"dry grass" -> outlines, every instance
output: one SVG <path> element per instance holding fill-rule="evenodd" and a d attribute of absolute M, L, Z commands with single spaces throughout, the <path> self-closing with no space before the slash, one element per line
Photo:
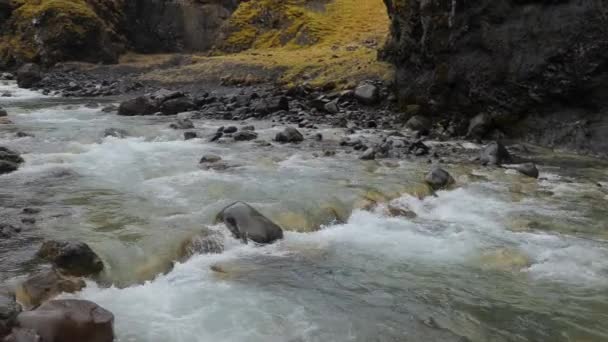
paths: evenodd
<path fill-rule="evenodd" d="M 332 0 L 320 8 L 310 8 L 300 0 L 281 0 L 283 5 L 272 10 L 286 12 L 282 16 L 287 22 L 271 29 L 255 29 L 255 19 L 258 12 L 248 13 L 242 8 L 235 13 L 236 19 L 245 21 L 226 40 L 229 44 L 236 44 L 239 36 L 252 47 L 238 53 L 210 56 L 193 56 L 193 64 L 172 69 L 155 71 L 141 76 L 145 79 L 168 82 L 188 82 L 218 77 L 223 74 L 237 79 L 248 78 L 260 81 L 275 81 L 287 85 L 307 82 L 313 85 L 322 85 L 333 83 L 339 88 L 349 87 L 363 79 L 390 79 L 392 75 L 392 68 L 389 64 L 377 61 L 377 50 L 384 42 L 388 34 L 389 21 L 383 0 Z M 251 0 L 247 5 L 249 10 L 253 11 L 254 5 L 270 4 L 280 0 Z M 243 28 L 243 32 L 237 30 Z"/>

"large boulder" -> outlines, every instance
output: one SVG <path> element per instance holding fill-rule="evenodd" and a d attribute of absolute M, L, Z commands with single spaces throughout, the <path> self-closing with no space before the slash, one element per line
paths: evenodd
<path fill-rule="evenodd" d="M 468 130 L 467 136 L 470 138 L 481 139 L 489 133 L 493 126 L 493 121 L 490 115 L 486 113 L 481 113 L 476 116 L 470 120 Z"/>
<path fill-rule="evenodd" d="M 42 77 L 40 68 L 37 64 L 29 63 L 24 65 L 18 70 L 16 75 L 17 79 L 18 86 L 22 88 L 30 88 L 34 87 L 37 83 L 41 81 Z"/>
<path fill-rule="evenodd" d="M 283 238 L 283 229 L 263 215 L 253 207 L 243 202 L 236 202 L 224 208 L 216 217 L 216 222 L 223 222 L 235 238 L 241 240 L 246 243 L 250 240 L 262 244 L 267 244 Z"/>
<path fill-rule="evenodd" d="M 372 84 L 368 83 L 362 83 L 355 89 L 354 94 L 355 98 L 360 102 L 367 105 L 372 105 L 377 104 L 380 100 L 380 91 L 378 87 Z"/>
<path fill-rule="evenodd" d="M 252 140 L 257 139 L 258 135 L 258 134 L 252 131 L 241 131 L 239 132 L 238 132 L 233 135 L 233 139 L 236 141 L 248 141 Z"/>
<path fill-rule="evenodd" d="M 533 163 L 525 163 L 516 166 L 515 169 L 516 170 L 522 174 L 528 176 L 528 177 L 537 178 L 539 177 L 539 171 L 535 164 Z"/>
<path fill-rule="evenodd" d="M 37 254 L 41 258 L 50 262 L 64 273 L 75 276 L 88 276 L 95 275 L 103 270 L 104 264 L 98 256 L 86 243 L 74 241 L 63 241 L 52 240 L 44 242 Z"/>
<path fill-rule="evenodd" d="M 188 97 L 182 96 L 184 97 L 179 97 L 166 100 L 161 104 L 160 109 L 163 115 L 176 115 L 176 114 L 190 111 L 196 108 L 196 106 L 192 99 Z"/>
<path fill-rule="evenodd" d="M 260 115 L 265 115 L 272 114 L 279 111 L 284 110 L 286 111 L 289 110 L 289 102 L 287 98 L 283 96 L 273 97 L 269 98 L 261 99 L 255 104 L 254 108 L 254 112 Z"/>
<path fill-rule="evenodd" d="M 0 175 L 5 174 L 16 171 L 19 167 L 24 161 L 22 157 L 16 152 L 4 147 L 0 147 Z"/>
<path fill-rule="evenodd" d="M 434 166 L 429 173 L 425 176 L 425 182 L 434 190 L 443 189 L 454 183 L 453 177 L 445 170 L 438 166 Z"/>
<path fill-rule="evenodd" d="M 481 163 L 485 166 L 489 165 L 498 166 L 511 161 L 511 157 L 507 149 L 499 142 L 492 142 L 483 148 L 480 155 L 480 159 Z"/>
<path fill-rule="evenodd" d="M 43 342 L 110 342 L 114 341 L 114 333 L 113 329 L 114 317 L 112 313 L 92 302 L 84 300 L 67 299 L 63 300 L 55 300 L 44 304 L 35 310 L 21 313 L 17 319 L 19 326 L 26 329 L 30 329 L 36 332 L 40 337 Z"/>
<path fill-rule="evenodd" d="M 64 292 L 71 293 L 78 291 L 85 287 L 84 281 L 79 278 L 65 276 L 55 270 L 49 270 L 29 277 L 16 288 L 16 300 L 26 309 L 32 309 L 53 298 Z"/>
<path fill-rule="evenodd" d="M 146 96 L 140 96 L 133 99 L 127 100 L 121 103 L 118 110 L 118 115 L 126 116 L 147 115 L 151 115 L 158 112 L 160 108 L 156 104 L 153 100 Z"/>
<path fill-rule="evenodd" d="M 275 138 L 275 142 L 276 141 L 280 143 L 298 143 L 303 141 L 304 139 L 303 135 L 295 128 L 291 127 L 286 127 L 283 131 L 278 133 Z"/>

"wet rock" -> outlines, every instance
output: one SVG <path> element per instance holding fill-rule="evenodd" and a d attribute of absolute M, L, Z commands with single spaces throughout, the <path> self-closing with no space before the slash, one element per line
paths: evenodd
<path fill-rule="evenodd" d="M 212 163 L 219 162 L 222 158 L 219 156 L 212 154 L 205 154 L 207 155 L 203 155 L 199 163 Z"/>
<path fill-rule="evenodd" d="M 221 233 L 207 229 L 203 229 L 202 231 L 184 240 L 180 246 L 179 251 L 179 261 L 183 262 L 195 255 L 200 254 L 218 254 L 222 253 L 224 249 L 223 240 L 223 236 Z"/>
<path fill-rule="evenodd" d="M 452 177 L 449 173 L 438 166 L 434 166 L 430 172 L 425 176 L 425 181 L 433 190 L 437 190 L 445 188 L 454 183 L 454 179 Z"/>
<path fill-rule="evenodd" d="M 10 173 L 15 171 L 19 168 L 18 164 L 2 160 L 0 160 L 0 175 Z"/>
<path fill-rule="evenodd" d="M 20 311 L 20 309 L 13 296 L 4 293 L 0 293 L 0 338 L 10 333 L 11 329 L 16 323 L 16 318 Z"/>
<path fill-rule="evenodd" d="M 375 149 L 371 148 L 367 150 L 359 157 L 359 159 L 364 160 L 375 160 L 376 156 L 376 152 Z"/>
<path fill-rule="evenodd" d="M 246 125 L 248 126 L 243 126 L 241 129 L 241 130 L 246 131 L 255 131 L 255 127 L 252 125 Z"/>
<path fill-rule="evenodd" d="M 188 131 L 189 132 L 184 132 L 184 140 L 187 140 L 196 139 L 198 136 L 196 132 Z"/>
<path fill-rule="evenodd" d="M 430 130 L 431 126 L 431 121 L 429 118 L 419 115 L 414 115 L 406 122 L 405 127 L 413 131 L 417 131 L 426 133 Z"/>
<path fill-rule="evenodd" d="M 10 92 L 6 91 L 7 92 L 3 92 L 0 96 L 1 97 L 11 97 L 13 96 Z"/>
<path fill-rule="evenodd" d="M 412 153 L 416 156 L 423 156 L 428 154 L 430 150 L 430 148 L 421 140 L 417 140 L 409 146 L 408 153 Z"/>
<path fill-rule="evenodd" d="M 32 225 L 36 223 L 36 219 L 32 217 L 25 217 L 27 218 L 22 218 L 21 221 L 24 224 Z"/>
<path fill-rule="evenodd" d="M 40 67 L 37 64 L 29 63 L 24 65 L 18 70 L 16 75 L 18 86 L 21 88 L 31 88 L 35 86 L 39 82 L 42 80 L 41 71 Z"/>
<path fill-rule="evenodd" d="M 323 139 L 323 135 L 320 133 L 316 133 L 314 136 L 314 140 L 318 141 L 322 141 Z"/>
<path fill-rule="evenodd" d="M 490 115 L 486 113 L 481 113 L 476 116 L 470 120 L 467 136 L 471 138 L 481 139 L 485 136 L 491 131 L 493 127 L 493 123 L 492 119 Z"/>
<path fill-rule="evenodd" d="M 184 93 L 180 91 L 174 91 L 166 89 L 161 89 L 154 92 L 151 94 L 149 94 L 149 98 L 155 102 L 160 105 L 161 104 L 169 100 L 185 97 Z"/>
<path fill-rule="evenodd" d="M 228 134 L 232 134 L 237 132 L 238 130 L 239 129 L 235 126 L 228 126 L 223 129 L 223 133 Z"/>
<path fill-rule="evenodd" d="M 522 174 L 533 178 L 538 178 L 539 176 L 539 171 L 534 163 L 527 163 L 519 165 L 515 166 L 515 170 L 516 170 Z"/>
<path fill-rule="evenodd" d="M 59 269 L 66 274 L 76 276 L 88 276 L 95 275 L 102 271 L 104 267 L 103 263 L 96 253 L 85 243 L 76 241 L 64 241 L 50 240 L 44 242 L 37 254 L 37 256 L 50 262 Z"/>
<path fill-rule="evenodd" d="M 15 135 L 17 138 L 34 137 L 34 135 L 26 132 L 18 131 L 20 132 L 15 133 Z"/>
<path fill-rule="evenodd" d="M 252 140 L 257 139 L 258 136 L 257 133 L 249 131 L 241 131 L 234 134 L 233 139 L 236 141 L 248 141 Z"/>
<path fill-rule="evenodd" d="M 324 110 L 329 113 L 331 114 L 335 114 L 339 113 L 340 109 L 338 104 L 338 100 L 334 100 L 330 102 L 329 102 L 324 105 Z"/>
<path fill-rule="evenodd" d="M 367 83 L 363 83 L 358 86 L 355 90 L 354 95 L 357 100 L 362 103 L 368 105 L 373 105 L 378 103 L 380 99 L 380 92 L 378 87 L 372 84 Z"/>
<path fill-rule="evenodd" d="M 140 96 L 133 99 L 127 100 L 121 103 L 118 110 L 118 115 L 127 116 L 151 115 L 159 111 L 159 108 L 155 102 L 150 98 L 146 96 Z"/>
<path fill-rule="evenodd" d="M 12 121 L 7 118 L 9 117 L 0 117 L 0 125 L 10 125 L 14 123 Z"/>
<path fill-rule="evenodd" d="M 511 157 L 507 149 L 499 142 L 492 142 L 485 147 L 481 152 L 480 157 L 480 161 L 484 166 L 489 165 L 499 166 L 511 160 Z"/>
<path fill-rule="evenodd" d="M 193 101 L 193 100 L 187 97 L 180 97 L 169 99 L 163 102 L 160 109 L 163 115 L 176 115 L 176 114 L 190 111 L 196 108 L 196 106 Z"/>
<path fill-rule="evenodd" d="M 105 137 L 125 138 L 130 134 L 125 130 L 117 128 L 108 128 L 104 130 L 103 135 Z"/>
<path fill-rule="evenodd" d="M 85 282 L 80 278 L 65 276 L 54 270 L 48 270 L 36 275 L 30 276 L 22 283 L 17 286 L 16 291 L 16 299 L 24 308 L 30 310 L 55 297 L 62 293 L 72 293 L 80 290 L 86 286 Z"/>
<path fill-rule="evenodd" d="M 15 226 L 8 223 L 0 223 L 0 238 L 9 238 L 14 236 L 21 232 L 21 228 Z"/>
<path fill-rule="evenodd" d="M 4 340 L 4 342 L 45 342 L 41 341 L 41 337 L 34 330 L 30 329 L 17 328 L 13 328 L 12 332 Z"/>
<path fill-rule="evenodd" d="M 14 80 L 14 78 L 15 78 L 13 74 L 6 72 L 2 72 L 4 73 L 0 73 L 0 80 L 7 81 Z"/>
<path fill-rule="evenodd" d="M 403 217 L 411 219 L 413 219 L 417 217 L 416 213 L 411 210 L 408 208 L 404 208 L 400 206 L 397 206 L 393 204 L 389 204 L 387 207 L 387 212 L 389 216 L 394 217 Z"/>
<path fill-rule="evenodd" d="M 103 107 L 101 111 L 105 113 L 117 112 L 119 109 L 119 107 L 113 104 L 108 106 Z"/>
<path fill-rule="evenodd" d="M 257 104 L 253 108 L 254 112 L 261 115 L 266 115 L 275 113 L 282 110 L 287 111 L 289 110 L 289 102 L 287 98 L 282 96 L 277 96 L 279 97 L 275 97 L 264 99 L 259 100 Z"/>
<path fill-rule="evenodd" d="M 27 207 L 22 209 L 22 214 L 29 215 L 33 215 L 38 214 L 42 211 L 40 210 L 42 209 L 36 208 Z"/>
<path fill-rule="evenodd" d="M 7 111 L 2 108 L 1 106 L 0 109 L 0 117 L 7 117 L 8 115 Z"/>
<path fill-rule="evenodd" d="M 178 118 L 174 123 L 170 124 L 170 128 L 175 129 L 192 129 L 194 128 L 194 124 L 190 119 L 186 118 Z"/>
<path fill-rule="evenodd" d="M 16 152 L 7 148 L 3 147 L 0 147 L 0 160 L 11 162 L 16 164 L 20 164 L 24 162 L 23 158 Z"/>
<path fill-rule="evenodd" d="M 209 142 L 213 142 L 217 141 L 221 138 L 223 137 L 223 133 L 222 132 L 218 132 L 216 133 L 212 136 L 209 138 Z"/>
<path fill-rule="evenodd" d="M 264 244 L 270 243 L 283 238 L 283 230 L 276 224 L 264 216 L 254 208 L 243 202 L 236 202 L 223 209 L 216 217 L 216 222 L 223 222 L 230 231 L 235 239 L 239 239 L 246 243 L 251 240 L 257 243 Z"/>
<path fill-rule="evenodd" d="M 114 339 L 114 333 L 113 329 L 114 317 L 112 313 L 92 302 L 84 300 L 68 299 L 62 300 L 54 300 L 44 304 L 35 310 L 21 313 L 17 319 L 19 326 L 26 329 L 30 329 L 37 332 L 43 342 L 112 342 Z"/>
<path fill-rule="evenodd" d="M 283 131 L 278 133 L 275 138 L 275 142 L 276 141 L 280 143 L 298 143 L 303 141 L 304 139 L 303 135 L 295 128 L 293 127 L 286 127 Z"/>

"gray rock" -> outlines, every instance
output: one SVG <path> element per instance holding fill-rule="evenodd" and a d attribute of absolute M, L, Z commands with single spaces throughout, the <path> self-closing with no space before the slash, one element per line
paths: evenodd
<path fill-rule="evenodd" d="M 278 133 L 275 138 L 275 142 L 276 141 L 280 143 L 298 143 L 303 141 L 304 139 L 303 135 L 295 128 L 291 127 L 286 127 L 283 131 Z"/>
<path fill-rule="evenodd" d="M 129 134 L 126 130 L 117 128 L 108 128 L 104 130 L 103 135 L 105 137 L 125 138 L 125 137 L 129 136 Z"/>
<path fill-rule="evenodd" d="M 13 296 L 7 295 L 9 294 L 0 293 L 0 337 L 6 335 L 10 332 L 12 327 L 15 325 L 17 316 L 20 311 L 20 309 Z"/>
<path fill-rule="evenodd" d="M 237 132 L 238 130 L 239 129 L 235 126 L 228 126 L 223 129 L 223 133 L 228 134 L 232 134 Z"/>
<path fill-rule="evenodd" d="M 375 149 L 371 148 L 368 148 L 359 158 L 359 159 L 364 160 L 374 160 L 376 157 L 376 153 Z"/>
<path fill-rule="evenodd" d="M 218 162 L 223 159 L 219 156 L 212 154 L 205 154 L 207 155 L 203 155 L 199 162 L 200 163 L 213 163 Z"/>
<path fill-rule="evenodd" d="M 193 110 L 196 106 L 193 101 L 193 100 L 187 97 L 177 97 L 179 98 L 174 98 L 164 101 L 160 107 L 160 110 L 163 115 L 175 115 L 179 113 L 186 112 Z"/>
<path fill-rule="evenodd" d="M 339 113 L 340 109 L 338 105 L 338 100 L 334 100 L 324 105 L 324 110 L 329 113 L 334 114 Z"/>
<path fill-rule="evenodd" d="M 511 157 L 507 149 L 499 142 L 493 142 L 489 144 L 481 151 L 480 158 L 482 165 L 490 165 L 499 166 L 510 161 Z"/>
<path fill-rule="evenodd" d="M 450 185 L 454 183 L 454 179 L 452 177 L 449 173 L 438 166 L 434 166 L 429 173 L 425 176 L 425 181 L 433 190 L 437 190 L 445 188 Z"/>
<path fill-rule="evenodd" d="M 2 108 L 1 106 L 0 109 L 0 117 L 7 117 L 8 115 L 7 111 Z"/>
<path fill-rule="evenodd" d="M 189 131 L 185 132 L 184 133 L 184 140 L 189 140 L 196 139 L 198 136 L 199 135 L 195 132 Z"/>
<path fill-rule="evenodd" d="M 18 86 L 21 88 L 31 88 L 35 86 L 35 85 L 42 80 L 41 70 L 39 66 L 33 63 L 29 63 L 24 65 L 18 70 L 16 75 Z"/>
<path fill-rule="evenodd" d="M 243 202 L 236 202 L 223 209 L 216 217 L 216 222 L 223 222 L 235 238 L 241 240 L 245 243 L 251 240 L 257 243 L 264 244 L 270 243 L 283 238 L 283 230 L 276 224 L 267 218 L 254 208 Z"/>
<path fill-rule="evenodd" d="M 357 100 L 362 103 L 368 105 L 373 105 L 378 103 L 380 99 L 380 93 L 378 87 L 372 84 L 367 83 L 363 83 L 358 86 L 355 90 L 354 95 Z"/>
<path fill-rule="evenodd" d="M 118 109 L 118 115 L 127 116 L 150 115 L 154 114 L 159 111 L 159 108 L 153 100 L 148 97 L 144 96 L 140 96 L 133 99 L 128 100 L 121 103 Z"/>
<path fill-rule="evenodd" d="M 257 133 L 249 131 L 241 131 L 234 134 L 233 139 L 236 141 L 248 141 L 252 140 L 257 139 L 258 136 Z"/>
<path fill-rule="evenodd" d="M 176 129 L 192 129 L 194 128 L 194 124 L 193 123 L 190 119 L 184 118 L 178 118 L 175 122 L 170 125 L 171 128 Z"/>
<path fill-rule="evenodd" d="M 516 166 L 515 169 L 516 170 L 522 174 L 533 178 L 538 178 L 539 176 L 539 171 L 534 163 L 524 163 L 526 164 L 521 164 Z"/>
<path fill-rule="evenodd" d="M 406 122 L 405 126 L 411 130 L 414 131 L 427 132 L 430 130 L 431 126 L 431 121 L 429 118 L 419 115 L 414 115 Z"/>
<path fill-rule="evenodd" d="M 492 119 L 490 115 L 486 113 L 481 113 L 476 116 L 470 120 L 467 136 L 471 138 L 481 139 L 489 133 L 493 127 L 493 123 Z"/>
<path fill-rule="evenodd" d="M 264 99 L 259 100 L 254 107 L 254 112 L 261 115 L 265 115 L 272 114 L 279 111 L 283 110 L 288 111 L 289 109 L 289 102 L 287 98 L 282 96 L 275 97 Z"/>

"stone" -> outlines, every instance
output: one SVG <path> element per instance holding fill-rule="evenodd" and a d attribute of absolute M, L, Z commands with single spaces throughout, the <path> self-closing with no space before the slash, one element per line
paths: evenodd
<path fill-rule="evenodd" d="M 36 84 L 42 80 L 41 69 L 37 64 L 29 63 L 24 65 L 18 70 L 16 75 L 18 86 L 21 88 L 33 88 Z"/>
<path fill-rule="evenodd" d="M 190 140 L 198 138 L 198 136 L 196 132 L 188 131 L 186 132 L 184 132 L 184 140 Z"/>
<path fill-rule="evenodd" d="M 11 162 L 16 164 L 20 164 L 24 162 L 23 158 L 18 153 L 14 151 L 4 147 L 0 147 L 0 161 L 6 161 Z"/>
<path fill-rule="evenodd" d="M 492 119 L 490 115 L 486 113 L 481 113 L 476 116 L 470 120 L 468 130 L 467 137 L 477 139 L 481 139 L 489 133 L 493 127 L 493 123 Z"/>
<path fill-rule="evenodd" d="M 1 106 L 0 109 L 0 117 L 7 117 L 8 115 L 7 111 L 2 108 Z"/>
<path fill-rule="evenodd" d="M 258 135 L 257 133 L 250 131 L 241 131 L 234 134 L 233 139 L 236 141 L 248 141 L 257 139 Z"/>
<path fill-rule="evenodd" d="M 40 336 L 43 342 L 110 342 L 114 341 L 114 332 L 113 327 L 114 321 L 114 317 L 112 313 L 92 302 L 84 300 L 70 299 L 54 300 L 42 305 L 34 311 L 23 312 L 18 316 L 17 320 L 20 327 L 33 330 Z"/>
<path fill-rule="evenodd" d="M 417 214 L 413 211 L 408 208 L 407 209 L 400 206 L 392 205 L 394 204 L 389 204 L 387 207 L 387 212 L 389 216 L 394 217 L 403 217 L 411 219 L 417 218 Z"/>
<path fill-rule="evenodd" d="M 334 100 L 325 104 L 324 106 L 324 110 L 329 113 L 331 114 L 335 114 L 339 113 L 340 109 L 338 103 L 338 99 Z"/>
<path fill-rule="evenodd" d="M 203 155 L 199 163 L 212 163 L 219 162 L 222 158 L 219 156 L 212 154 L 205 154 L 207 155 Z"/>
<path fill-rule="evenodd" d="M 199 254 L 218 254 L 222 253 L 224 249 L 223 240 L 223 236 L 220 232 L 204 229 L 198 233 L 197 233 L 183 241 L 179 248 L 179 261 L 184 262 L 193 256 Z"/>
<path fill-rule="evenodd" d="M 480 162 L 485 166 L 489 165 L 498 166 L 511 161 L 511 157 L 507 149 L 499 142 L 492 142 L 483 148 L 480 155 Z"/>
<path fill-rule="evenodd" d="M 119 109 L 119 107 L 115 105 L 111 104 L 113 105 L 110 105 L 106 106 L 101 109 L 102 112 L 107 113 L 117 112 Z"/>
<path fill-rule="evenodd" d="M 14 296 L 10 295 L 0 292 L 0 338 L 10 333 L 11 329 L 16 323 L 16 318 L 20 311 L 20 307 L 16 302 Z"/>
<path fill-rule="evenodd" d="M 237 132 L 238 130 L 239 129 L 235 126 L 229 126 L 224 128 L 223 133 L 228 134 L 232 134 Z"/>
<path fill-rule="evenodd" d="M 438 166 L 434 166 L 429 173 L 425 176 L 425 182 L 434 190 L 443 189 L 454 183 L 454 179 L 452 177 L 449 173 Z"/>
<path fill-rule="evenodd" d="M 148 97 L 153 100 L 159 105 L 169 100 L 185 97 L 184 93 L 180 91 L 174 91 L 166 89 L 161 89 L 149 94 L 149 96 Z"/>
<path fill-rule="evenodd" d="M 378 103 L 380 99 L 380 93 L 378 87 L 372 84 L 366 83 L 361 83 L 355 90 L 354 95 L 357 100 L 363 104 L 369 105 L 373 105 Z"/>
<path fill-rule="evenodd" d="M 428 132 L 431 128 L 431 121 L 429 118 L 419 115 L 414 115 L 406 122 L 405 127 L 413 131 L 425 132 Z"/>
<path fill-rule="evenodd" d="M 252 125 L 246 125 L 248 126 L 243 126 L 241 129 L 241 130 L 246 131 L 255 131 L 255 127 Z"/>
<path fill-rule="evenodd" d="M 119 128 L 108 128 L 104 130 L 103 135 L 105 137 L 110 137 L 121 138 L 121 139 L 126 137 L 130 134 L 127 131 Z"/>
<path fill-rule="evenodd" d="M 49 270 L 29 277 L 22 283 L 17 286 L 16 291 L 16 299 L 25 309 L 30 310 L 55 297 L 62 293 L 71 293 L 82 290 L 86 285 L 82 279 L 74 277 L 65 276 L 55 270 Z"/>
<path fill-rule="evenodd" d="M 279 239 L 283 238 L 283 229 L 263 215 L 253 207 L 243 202 L 235 202 L 222 210 L 216 217 L 216 222 L 223 222 L 232 234 L 234 238 L 239 239 L 245 244 L 250 240 L 260 244 L 265 244 L 272 243 Z"/>
<path fill-rule="evenodd" d="M 15 171 L 19 168 L 18 164 L 14 163 L 8 161 L 0 160 L 0 175 L 5 174 L 7 174 Z"/>
<path fill-rule="evenodd" d="M 522 174 L 528 176 L 528 177 L 537 178 L 539 177 L 539 171 L 534 163 L 524 163 L 526 164 L 521 164 L 516 166 L 515 169 L 516 170 Z"/>
<path fill-rule="evenodd" d="M 170 125 L 170 128 L 175 129 L 192 129 L 194 128 L 194 124 L 190 119 L 186 118 L 178 118 L 175 122 Z"/>
<path fill-rule="evenodd" d="M 118 115 L 127 116 L 151 115 L 159 111 L 159 107 L 158 107 L 153 100 L 148 97 L 144 96 L 140 96 L 133 99 L 128 100 L 121 103 L 118 109 Z"/>
<path fill-rule="evenodd" d="M 276 141 L 280 143 L 298 143 L 303 141 L 304 139 L 303 135 L 295 128 L 291 127 L 286 127 L 283 131 L 278 133 L 275 138 L 275 142 Z"/>
<path fill-rule="evenodd" d="M 160 107 L 160 111 L 161 111 L 163 115 L 176 115 L 176 114 L 190 111 L 196 108 L 196 106 L 191 98 L 185 97 L 177 97 L 179 98 L 174 98 L 164 101 Z"/>
<path fill-rule="evenodd" d="M 368 148 L 359 158 L 359 159 L 364 160 L 375 160 L 376 156 L 376 152 L 375 149 L 371 148 Z"/>
<path fill-rule="evenodd" d="M 104 264 L 96 253 L 84 242 L 72 241 L 67 241 L 49 240 L 44 242 L 37 254 L 41 258 L 50 262 L 64 273 L 73 276 L 87 276 L 96 275 L 104 269 Z"/>
<path fill-rule="evenodd" d="M 30 329 L 17 328 L 13 328 L 12 332 L 2 341 L 7 342 L 45 342 L 41 341 L 41 337 L 34 330 Z"/>
<path fill-rule="evenodd" d="M 8 238 L 12 237 L 21 232 L 21 228 L 13 226 L 12 224 L 6 223 L 0 223 L 0 238 Z"/>
<path fill-rule="evenodd" d="M 287 98 L 283 96 L 275 97 L 264 99 L 259 100 L 253 109 L 255 113 L 261 115 L 265 115 L 272 114 L 281 110 L 288 111 L 289 109 L 289 102 Z"/>

